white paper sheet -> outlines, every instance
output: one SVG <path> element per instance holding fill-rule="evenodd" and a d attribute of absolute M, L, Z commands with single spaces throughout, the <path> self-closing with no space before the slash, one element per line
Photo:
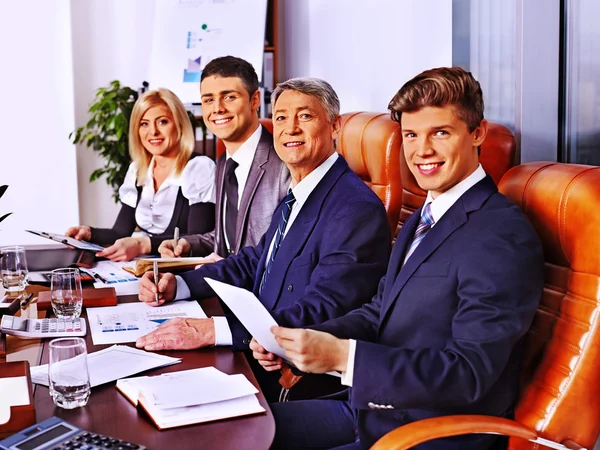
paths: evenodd
<path fill-rule="evenodd" d="M 215 280 L 205 277 L 205 280 L 222 300 L 224 301 L 238 319 L 250 333 L 266 350 L 279 356 L 285 359 L 285 352 L 278 344 L 270 330 L 271 326 L 277 326 L 277 323 L 264 306 L 252 292 Z"/>
<path fill-rule="evenodd" d="M 144 383 L 143 391 L 146 398 L 156 406 L 163 409 L 175 408 L 213 403 L 228 400 L 258 393 L 258 391 L 243 374 L 221 376 L 201 369 L 171 373 L 158 377 L 149 377 Z"/>
<path fill-rule="evenodd" d="M 94 345 L 135 342 L 138 338 L 151 332 L 161 324 L 170 319 L 179 317 L 192 318 L 206 318 L 207 316 L 196 301 L 171 302 L 159 307 L 151 306 L 141 302 L 121 304 L 109 307 L 87 308 L 88 321 Z"/>
<path fill-rule="evenodd" d="M 270 329 L 273 326 L 277 326 L 277 323 L 264 306 L 252 292 L 215 280 L 205 277 L 205 280 L 222 300 L 224 301 L 238 319 L 250 333 L 267 351 L 275 354 L 281 357 L 290 364 L 292 363 L 286 358 L 284 350 L 280 347 Z M 341 377 L 341 373 L 332 371 L 325 374 L 337 377 Z"/>
<path fill-rule="evenodd" d="M 148 370 L 181 362 L 181 358 L 173 358 L 125 346 L 114 345 L 114 346 L 92 353 L 88 354 L 88 369 L 91 387 L 97 386 L 103 384 L 125 377 Z M 31 367 L 31 378 L 34 383 L 48 386 L 48 364 Z"/>
<path fill-rule="evenodd" d="M 96 287 L 114 287 L 117 296 L 137 294 L 139 293 L 140 282 L 138 278 L 123 269 L 124 266 L 131 266 L 132 262 L 116 262 L 115 261 L 98 261 L 92 269 L 86 269 L 96 277 L 97 281 L 94 285 Z"/>
<path fill-rule="evenodd" d="M 21 376 L 19 377 L 14 377 L 0 378 L 0 425 L 7 423 L 10 419 L 11 412 L 10 410 L 11 406 L 20 406 L 29 404 L 29 390 L 26 376 Z"/>

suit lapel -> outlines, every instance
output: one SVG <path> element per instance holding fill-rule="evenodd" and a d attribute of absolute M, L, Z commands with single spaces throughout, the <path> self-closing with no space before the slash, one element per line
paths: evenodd
<path fill-rule="evenodd" d="M 274 308 L 279 298 L 285 276 L 294 258 L 301 253 L 319 218 L 325 199 L 337 181 L 349 167 L 341 155 L 311 193 L 285 236 L 278 251 L 270 274 L 264 289 L 262 299 L 268 310 Z M 269 231 L 270 239 L 267 241 L 264 254 L 268 251 L 276 226 L 272 223 Z M 264 269 L 265 255 L 258 264 L 262 264 L 261 269 Z M 281 205 L 276 211 L 280 212 Z"/>
<path fill-rule="evenodd" d="M 381 319 L 384 319 L 391 306 L 397 299 L 404 286 L 423 262 L 458 229 L 468 220 L 468 213 L 481 208 L 485 202 L 497 189 L 492 179 L 488 176 L 467 191 L 457 200 L 428 233 L 404 265 L 402 267 L 405 251 L 396 259 L 397 275 L 386 298 L 390 301 L 384 303 Z M 402 239 L 405 250 L 412 241 L 416 227 L 420 219 L 421 208 L 412 216 L 416 216 L 411 228 Z"/>
<path fill-rule="evenodd" d="M 224 233 L 222 227 L 222 216 L 224 195 L 223 191 L 224 185 L 224 171 L 226 159 L 226 153 L 224 153 L 217 159 L 216 178 L 217 187 L 216 185 L 215 226 L 215 238 L 217 245 L 217 250 L 220 255 L 225 256 L 227 255 L 227 250 L 225 244 Z"/>
<path fill-rule="evenodd" d="M 250 208 L 250 204 L 253 197 L 265 172 L 264 165 L 268 162 L 270 150 L 273 144 L 272 135 L 263 127 L 260 138 L 243 191 L 237 216 L 236 234 L 235 251 L 239 251 L 243 236 L 243 232 L 246 228 L 246 223 L 248 219 Z"/>

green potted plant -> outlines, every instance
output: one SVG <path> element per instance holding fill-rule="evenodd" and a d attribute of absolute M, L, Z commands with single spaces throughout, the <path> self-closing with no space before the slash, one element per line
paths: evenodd
<path fill-rule="evenodd" d="M 129 87 L 121 86 L 119 80 L 114 80 L 106 87 L 99 88 L 93 101 L 89 108 L 90 118 L 85 126 L 80 127 L 69 135 L 74 144 L 83 143 L 103 157 L 105 161 L 104 166 L 93 171 L 90 177 L 90 183 L 106 174 L 106 182 L 112 187 L 114 201 L 118 202 L 118 191 L 123 182 L 131 160 L 128 151 L 129 122 L 134 104 L 137 98 L 137 92 Z"/>
<path fill-rule="evenodd" d="M 74 144 L 82 143 L 103 157 L 105 161 L 104 166 L 93 171 L 90 177 L 90 183 L 106 174 L 106 182 L 113 188 L 113 198 L 117 203 L 119 199 L 118 191 L 124 180 L 131 160 L 128 149 L 129 123 L 134 104 L 138 96 L 137 92 L 127 86 L 121 86 L 119 80 L 113 80 L 108 87 L 99 88 L 93 101 L 89 108 L 90 118 L 85 126 L 80 127 L 69 135 Z M 206 139 L 206 133 L 204 122 L 196 120 L 194 116 L 188 110 L 188 115 L 194 128 L 200 127 Z"/>

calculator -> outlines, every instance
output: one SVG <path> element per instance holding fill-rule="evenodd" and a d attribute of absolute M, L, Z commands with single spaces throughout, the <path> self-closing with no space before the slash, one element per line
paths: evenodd
<path fill-rule="evenodd" d="M 115 449 L 138 450 L 145 450 L 146 447 L 129 442 L 107 436 L 85 431 L 63 420 L 56 417 L 52 417 L 19 432 L 10 437 L 0 441 L 0 449 L 5 450 L 46 450 L 71 449 L 92 450 Z"/>
<path fill-rule="evenodd" d="M 85 336 L 87 330 L 85 319 L 81 318 L 73 319 L 57 318 L 32 319 L 3 315 L 0 324 L 0 331 L 8 335 L 13 335 L 25 338 L 45 338 L 66 337 Z"/>

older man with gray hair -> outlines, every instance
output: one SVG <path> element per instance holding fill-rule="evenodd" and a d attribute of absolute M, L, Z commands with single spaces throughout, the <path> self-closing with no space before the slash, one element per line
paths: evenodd
<path fill-rule="evenodd" d="M 155 305 L 155 293 L 159 292 L 159 304 L 178 299 L 201 299 L 215 295 L 203 278 L 208 277 L 253 291 L 280 325 L 294 328 L 317 324 L 342 315 L 359 307 L 376 293 L 378 282 L 385 272 L 391 244 L 390 232 L 384 207 L 380 200 L 349 168 L 344 158 L 334 150 L 341 126 L 339 99 L 331 86 L 325 81 L 312 78 L 295 78 L 279 84 L 272 95 L 275 151 L 290 170 L 292 181 L 287 195 L 274 213 L 269 229 L 256 246 L 244 248 L 236 255 L 178 276 L 163 273 L 157 287 L 148 273 L 142 279 L 139 298 L 150 305 Z M 248 350 L 251 338 L 248 332 L 233 315 L 208 319 L 171 320 L 150 334 L 139 339 L 136 346 L 149 350 L 191 349 L 215 345 L 233 345 L 234 350 Z M 264 380 L 268 373 L 262 370 L 257 375 L 262 388 L 270 399 L 276 379 Z"/>

